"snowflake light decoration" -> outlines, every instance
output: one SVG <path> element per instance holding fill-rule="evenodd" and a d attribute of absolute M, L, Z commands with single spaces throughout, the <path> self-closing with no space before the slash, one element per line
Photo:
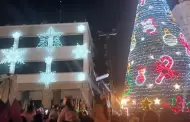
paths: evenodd
<path fill-rule="evenodd" d="M 8 62 L 9 66 L 9 71 L 12 75 L 14 72 L 16 63 L 17 64 L 24 64 L 24 58 L 23 58 L 26 52 L 26 51 L 25 49 L 11 48 L 9 49 L 3 49 L 2 52 L 5 58 L 1 60 L 0 64 L 1 63 L 2 64 L 7 64 Z"/>
<path fill-rule="evenodd" d="M 39 82 L 45 84 L 45 85 L 47 88 L 49 84 L 53 82 L 56 82 L 56 72 L 54 71 L 55 72 L 51 72 L 51 68 L 52 58 L 51 57 L 47 57 L 45 60 L 46 64 L 46 72 L 40 72 L 40 77 Z"/>
<path fill-rule="evenodd" d="M 53 28 L 51 26 L 46 33 L 40 34 L 37 36 L 40 38 L 40 42 L 37 47 L 46 47 L 48 51 L 48 52 L 52 52 L 54 48 L 54 47 L 58 47 L 62 46 L 60 39 L 60 37 L 61 37 L 63 33 L 61 32 L 55 32 Z"/>
<path fill-rule="evenodd" d="M 78 43 L 76 49 L 75 49 L 71 52 L 75 55 L 76 59 L 85 58 L 87 57 L 88 53 L 90 53 L 90 52 L 87 47 L 87 44 L 79 45 Z"/>

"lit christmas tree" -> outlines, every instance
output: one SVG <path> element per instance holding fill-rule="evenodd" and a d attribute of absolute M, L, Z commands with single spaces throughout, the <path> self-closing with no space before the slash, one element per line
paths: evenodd
<path fill-rule="evenodd" d="M 136 105 L 131 103 L 131 108 L 143 108 L 141 101 L 148 100 L 152 103 L 149 108 L 161 108 L 164 103 L 170 103 L 170 99 L 174 97 L 181 96 L 185 102 L 189 101 L 188 96 L 190 85 L 189 78 L 190 74 L 188 74 L 190 69 L 189 65 L 190 63 L 190 47 L 187 42 L 175 20 L 167 4 L 166 0 L 139 0 L 133 33 L 132 37 L 131 44 L 130 52 L 128 60 L 130 64 L 130 74 L 132 82 L 127 79 L 130 84 L 130 93 L 127 97 L 129 97 L 132 101 L 136 101 Z M 126 74 L 129 75 L 129 70 Z"/>

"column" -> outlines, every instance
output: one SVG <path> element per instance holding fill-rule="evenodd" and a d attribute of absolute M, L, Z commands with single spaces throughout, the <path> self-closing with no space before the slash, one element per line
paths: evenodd
<path fill-rule="evenodd" d="M 44 89 L 42 95 L 42 103 L 45 109 L 46 108 L 51 108 L 52 92 L 52 90 L 48 89 Z"/>
<path fill-rule="evenodd" d="M 23 105 L 26 100 L 29 100 L 30 92 L 28 91 L 25 91 L 21 92 L 21 104 Z"/>
<path fill-rule="evenodd" d="M 53 105 L 59 105 L 61 100 L 61 90 L 53 90 Z"/>
<path fill-rule="evenodd" d="M 81 90 L 82 96 L 86 103 L 88 108 L 89 114 L 92 115 L 92 103 L 93 105 L 92 100 L 92 93 L 89 92 L 91 92 L 89 88 L 82 88 Z"/>

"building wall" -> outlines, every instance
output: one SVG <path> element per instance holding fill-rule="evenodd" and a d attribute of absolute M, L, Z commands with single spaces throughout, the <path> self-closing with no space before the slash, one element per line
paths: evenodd
<path fill-rule="evenodd" d="M 173 11 L 172 11 L 176 20 L 183 32 L 183 33 L 188 41 L 190 42 L 190 11 L 189 13 L 190 7 L 190 1 L 188 0 L 189 1 L 182 0 L 181 2 L 174 7 Z"/>
<path fill-rule="evenodd" d="M 64 24 L 52 24 L 32 25 L 12 26 L 6 26 L 0 27 L 0 38 L 12 38 L 12 34 L 15 32 L 20 32 L 21 34 L 21 38 L 24 37 L 25 39 L 24 41 L 30 41 L 32 40 L 27 40 L 27 37 L 37 37 L 38 39 L 38 34 L 45 33 L 51 27 L 57 32 L 62 32 L 64 37 L 65 36 L 79 35 L 83 34 L 83 44 L 87 43 L 88 47 L 92 47 L 91 46 L 92 42 L 90 33 L 88 25 L 88 23 L 68 23 Z M 82 71 L 78 72 L 60 72 L 56 73 L 56 79 L 58 83 L 58 84 L 55 83 L 51 85 L 57 88 L 55 89 L 62 89 L 59 84 L 62 83 L 66 82 L 67 83 L 63 85 L 68 85 L 73 83 L 74 87 L 78 88 L 78 86 L 74 84 L 76 84 L 86 82 L 91 79 L 89 75 L 89 66 L 93 67 L 92 61 L 88 58 L 93 58 L 90 56 L 84 59 L 83 60 Z M 25 63 L 27 64 L 19 65 L 19 67 L 29 65 L 26 63 L 31 62 L 44 62 L 45 59 L 48 55 L 46 48 L 41 48 L 31 47 L 33 48 L 27 47 L 21 47 L 27 50 L 25 58 Z M 76 45 L 72 45 L 72 46 L 61 44 L 64 45 L 58 48 L 55 48 L 52 54 L 53 56 L 53 62 L 65 61 L 69 61 L 76 60 L 75 55 L 72 54 L 72 50 L 76 48 Z M 17 76 L 17 82 L 20 83 L 19 88 L 20 91 L 27 90 L 28 87 L 30 87 L 30 86 L 26 87 L 26 84 L 31 84 L 32 82 L 35 87 L 37 82 L 38 84 L 38 80 L 40 77 L 40 71 L 37 73 L 32 73 L 26 74 L 18 73 Z M 81 33 L 77 29 L 77 27 L 82 24 L 86 27 L 85 31 Z M 36 90 L 42 90 L 39 84 L 38 87 L 34 88 Z M 2 53 L 0 53 L 0 59 L 1 61 L 4 57 Z M 8 68 L 8 64 L 4 64 L 5 67 Z M 44 72 L 45 69 L 40 70 Z M 23 43 L 27 44 L 27 42 Z M 91 50 L 90 48 L 88 49 Z M 82 78 L 80 77 L 83 76 Z"/>
<path fill-rule="evenodd" d="M 63 97 L 66 96 L 72 96 L 74 98 L 82 98 L 82 93 L 81 95 L 80 89 L 71 89 L 67 90 L 61 90 L 61 99 L 65 98 Z M 30 99 L 35 100 L 42 100 L 43 96 L 43 91 L 30 91 L 29 96 Z M 22 92 L 18 92 L 17 97 L 18 100 L 22 100 L 21 99 Z M 51 100 L 53 100 L 53 91 L 51 91 L 49 95 Z"/>

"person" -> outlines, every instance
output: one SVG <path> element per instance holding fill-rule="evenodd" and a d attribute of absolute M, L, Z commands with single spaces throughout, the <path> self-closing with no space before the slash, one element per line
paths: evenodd
<path fill-rule="evenodd" d="M 157 114 L 153 111 L 149 111 L 151 110 L 147 111 L 146 111 L 143 116 L 143 122 L 159 122 L 159 119 Z"/>
<path fill-rule="evenodd" d="M 49 114 L 49 117 L 46 122 L 57 122 L 58 117 L 58 113 L 57 106 L 53 108 L 52 108 Z"/>
<path fill-rule="evenodd" d="M 139 118 L 137 117 L 135 113 L 132 113 L 131 117 L 129 121 L 130 122 L 139 122 Z"/>
<path fill-rule="evenodd" d="M 64 107 L 59 116 L 58 121 L 59 122 L 80 122 L 80 121 L 78 117 L 78 115 L 74 107 L 73 107 L 71 98 L 67 98 L 65 99 L 64 100 Z"/>
<path fill-rule="evenodd" d="M 43 122 L 43 116 L 41 112 L 39 110 L 34 117 L 34 121 L 32 122 Z"/>
<path fill-rule="evenodd" d="M 35 108 L 32 101 L 31 100 L 27 106 L 27 108 L 23 111 L 25 112 L 21 113 L 21 116 L 25 118 L 27 121 L 28 122 L 32 122 L 33 120 L 33 118 L 36 114 Z"/>

